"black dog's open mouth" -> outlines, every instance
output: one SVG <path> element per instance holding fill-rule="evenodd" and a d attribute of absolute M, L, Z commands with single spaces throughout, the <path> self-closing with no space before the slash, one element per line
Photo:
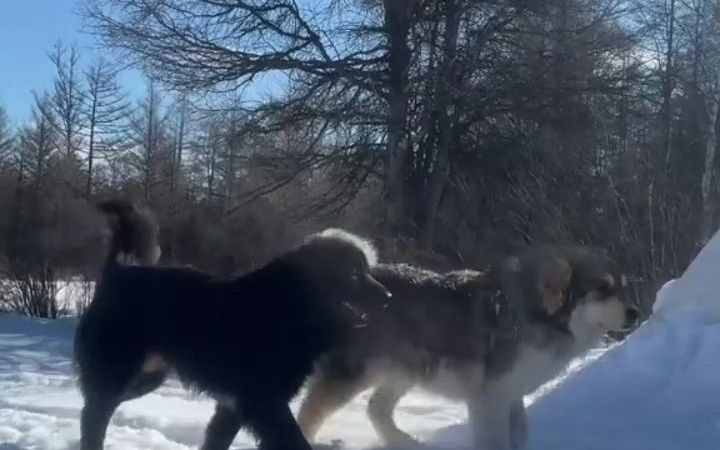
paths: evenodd
<path fill-rule="evenodd" d="M 349 311 L 355 320 L 353 321 L 355 322 L 353 326 L 355 328 L 361 328 L 366 327 L 371 314 L 359 307 L 347 301 L 342 302 L 343 307 Z M 389 306 L 389 302 L 384 302 L 380 307 L 380 309 L 385 309 Z"/>
<path fill-rule="evenodd" d="M 353 328 L 362 328 L 367 326 L 367 321 L 369 317 L 368 313 L 360 308 L 354 305 L 347 301 L 343 301 L 342 304 L 351 314 L 355 320 L 353 321 L 354 323 Z"/>

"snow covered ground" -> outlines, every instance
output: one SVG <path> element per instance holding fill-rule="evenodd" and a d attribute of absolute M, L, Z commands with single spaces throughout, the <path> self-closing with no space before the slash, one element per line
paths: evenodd
<path fill-rule="evenodd" d="M 75 320 L 48 321 L 6 316 L 0 318 L 0 445 L 0 450 L 21 449 L 57 450 L 74 448 L 79 437 L 78 421 L 81 399 L 72 376 L 71 355 Z M 178 449 L 196 448 L 202 437 L 205 425 L 213 411 L 213 403 L 186 391 L 174 379 L 157 391 L 142 398 L 125 404 L 116 412 L 108 436 L 107 449 Z M 398 415 L 399 422 L 409 430 L 424 438 L 432 438 L 432 431 L 465 421 L 463 408 L 432 397 L 418 395 L 407 399 Z M 319 437 L 320 441 L 344 440 L 349 448 L 372 447 L 377 441 L 364 414 L 365 394 L 346 409 L 328 422 Z M 248 435 L 240 435 L 236 442 L 236 448 L 248 448 L 254 445 Z M 7 447 L 8 443 L 17 447 Z"/>
<path fill-rule="evenodd" d="M 716 236 L 681 277 L 660 290 L 654 316 L 622 344 L 593 352 L 582 360 L 574 362 L 569 373 L 549 384 L 531 398 L 529 450 L 707 450 L 720 448 L 720 289 L 720 236 Z M 75 448 L 79 435 L 78 419 L 81 400 L 72 377 L 71 357 L 74 320 L 43 321 L 0 315 L 0 450 L 60 450 Z M 204 427 L 212 412 L 212 402 L 187 392 L 174 380 L 157 391 L 141 399 L 124 404 L 116 413 L 109 430 L 106 449 L 195 449 L 202 438 Z M 469 434 L 463 406 L 419 392 L 405 398 L 396 413 L 399 424 L 435 448 L 468 448 Z M 365 393 L 328 421 L 318 437 L 322 443 L 340 440 L 346 449 L 375 448 L 378 443 L 363 412 L 367 398 Z M 243 433 L 235 442 L 235 449 L 253 448 L 253 441 Z"/>

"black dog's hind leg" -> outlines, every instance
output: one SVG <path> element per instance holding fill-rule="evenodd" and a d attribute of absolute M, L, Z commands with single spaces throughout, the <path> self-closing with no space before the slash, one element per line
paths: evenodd
<path fill-rule="evenodd" d="M 277 402 L 263 404 L 248 411 L 247 422 L 253 432 L 259 440 L 259 450 L 312 450 L 311 446 L 305 438 L 298 425 L 287 403 Z"/>
<path fill-rule="evenodd" d="M 114 412 L 121 402 L 138 398 L 154 390 L 164 382 L 166 374 L 162 372 L 153 372 L 155 373 L 142 374 L 132 381 L 126 390 L 121 393 L 107 391 L 101 394 L 95 393 L 88 393 L 85 397 L 85 403 L 81 415 L 81 450 L 102 450 L 107 428 Z"/>
<path fill-rule="evenodd" d="M 217 403 L 215 412 L 206 429 L 204 442 L 200 450 L 227 450 L 230 446 L 242 424 L 242 419 L 241 414 L 234 408 L 223 404 Z"/>
<path fill-rule="evenodd" d="M 122 402 L 140 397 L 158 388 L 165 381 L 166 372 L 154 372 L 152 373 L 142 373 L 129 383 L 125 389 L 111 389 L 107 386 L 101 389 L 96 388 L 92 391 L 86 389 L 84 406 L 81 415 L 81 450 L 101 450 L 110 420 L 115 410 Z"/>
<path fill-rule="evenodd" d="M 122 400 L 127 401 L 141 397 L 159 388 L 164 382 L 167 376 L 167 371 L 155 371 L 153 372 L 143 372 L 136 377 L 125 390 L 123 393 Z"/>
<path fill-rule="evenodd" d="M 109 351 L 104 353 L 93 353 L 82 358 L 81 375 L 81 386 L 84 398 L 84 405 L 81 415 L 81 450 L 102 450 L 107 428 L 115 409 L 124 401 L 140 397 L 160 386 L 166 377 L 166 371 L 160 370 L 149 372 L 142 372 L 143 357 L 138 354 L 114 352 Z"/>

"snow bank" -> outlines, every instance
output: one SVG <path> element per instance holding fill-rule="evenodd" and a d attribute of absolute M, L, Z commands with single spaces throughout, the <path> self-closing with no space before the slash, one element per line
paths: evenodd
<path fill-rule="evenodd" d="M 654 306 L 654 314 L 668 317 L 682 311 L 694 311 L 706 316 L 720 317 L 720 297 L 719 293 L 720 281 L 720 231 L 710 241 L 701 251 L 679 279 L 670 281 L 663 286 L 658 293 L 657 300 Z"/>
<path fill-rule="evenodd" d="M 530 414 L 533 428 L 531 433 L 530 448 L 621 450 L 652 449 L 717 449 L 720 442 L 720 360 L 717 353 L 720 346 L 720 323 L 717 318 L 701 312 L 676 313 L 671 319 L 656 317 L 649 321 L 621 345 L 607 352 L 598 361 L 567 379 L 560 387 L 543 398 L 531 408 Z"/>

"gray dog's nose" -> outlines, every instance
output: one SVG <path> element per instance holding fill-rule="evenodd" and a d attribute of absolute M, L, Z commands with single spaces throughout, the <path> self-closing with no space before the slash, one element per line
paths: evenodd
<path fill-rule="evenodd" d="M 631 328 L 637 325 L 639 321 L 640 315 L 640 311 L 636 307 L 632 306 L 631 307 L 627 307 L 625 312 L 626 316 L 625 323 L 625 328 Z"/>

